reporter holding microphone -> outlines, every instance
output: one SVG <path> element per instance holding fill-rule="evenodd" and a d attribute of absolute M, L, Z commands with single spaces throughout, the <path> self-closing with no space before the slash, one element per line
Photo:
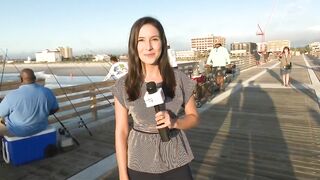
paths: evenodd
<path fill-rule="evenodd" d="M 149 180 L 181 179 L 186 180 L 192 179 L 192 175 L 188 164 L 193 160 L 193 154 L 185 134 L 183 130 L 192 128 L 198 124 L 199 118 L 196 108 L 193 93 L 195 83 L 183 73 L 176 69 L 174 70 L 169 64 L 167 50 L 167 42 L 163 27 L 159 21 L 151 17 L 144 17 L 137 20 L 132 26 L 128 46 L 129 55 L 128 66 L 128 74 L 117 80 L 112 90 L 115 102 L 115 117 L 116 121 L 115 136 L 115 140 L 116 154 L 120 180 L 126 180 L 130 179 Z M 128 117 L 131 113 L 133 120 L 133 127 L 129 132 Z M 184 106 L 185 116 L 177 118 L 177 114 L 182 107 Z"/>

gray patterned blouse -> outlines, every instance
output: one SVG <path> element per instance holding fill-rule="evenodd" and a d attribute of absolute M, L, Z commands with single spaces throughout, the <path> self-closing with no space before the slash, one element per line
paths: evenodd
<path fill-rule="evenodd" d="M 117 98 L 122 105 L 127 108 L 133 119 L 133 128 L 130 132 L 128 138 L 128 168 L 137 171 L 151 173 L 162 173 L 175 168 L 180 167 L 190 162 L 193 158 L 193 154 L 185 134 L 182 130 L 174 129 L 170 129 L 170 141 L 166 142 L 162 142 L 159 134 L 156 128 L 155 111 L 153 107 L 147 108 L 142 96 L 146 93 L 146 83 L 142 84 L 140 97 L 134 101 L 128 101 L 128 96 L 125 90 L 125 76 L 116 81 L 115 85 L 112 90 L 113 95 Z M 175 97 L 172 99 L 166 96 L 165 103 L 165 109 L 172 112 L 173 116 L 176 116 L 183 105 L 186 104 L 189 99 L 192 95 L 196 83 L 189 78 L 185 74 L 178 70 L 174 70 L 176 82 Z M 161 84 L 157 84 L 157 86 L 161 86 Z"/>

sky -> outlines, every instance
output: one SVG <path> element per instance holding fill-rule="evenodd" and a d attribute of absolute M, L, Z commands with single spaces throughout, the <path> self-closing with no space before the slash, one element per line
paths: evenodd
<path fill-rule="evenodd" d="M 9 56 L 13 57 L 34 56 L 34 53 L 47 49 L 53 49 L 60 46 L 73 48 L 74 55 L 89 53 L 121 54 L 126 53 L 130 29 L 133 23 L 138 19 L 144 16 L 151 16 L 157 18 L 162 24 L 171 47 L 176 50 L 191 50 L 191 38 L 212 34 L 216 36 L 225 36 L 228 45 L 233 42 L 260 42 L 262 37 L 255 35 L 258 30 L 257 24 L 259 24 L 264 32 L 266 40 L 286 39 L 291 41 L 293 47 L 304 46 L 313 41 L 320 41 L 320 15 L 319 11 L 320 1 L 315 0 L 221 0 L 107 0 L 4 0 L 0 2 L 0 56 L 7 48 Z"/>

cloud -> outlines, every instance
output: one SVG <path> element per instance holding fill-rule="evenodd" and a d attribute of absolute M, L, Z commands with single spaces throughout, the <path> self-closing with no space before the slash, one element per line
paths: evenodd
<path fill-rule="evenodd" d="M 315 26 L 308 27 L 307 30 L 316 31 L 320 31 L 320 25 L 313 25 Z"/>

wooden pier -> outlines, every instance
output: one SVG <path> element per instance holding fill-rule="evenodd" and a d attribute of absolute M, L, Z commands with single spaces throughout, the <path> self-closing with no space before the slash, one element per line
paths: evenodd
<path fill-rule="evenodd" d="M 291 87 L 282 87 L 278 61 L 275 60 L 262 65 L 244 70 L 227 86 L 226 91 L 217 95 L 199 109 L 201 120 L 199 126 L 186 132 L 191 145 L 195 158 L 190 165 L 194 178 L 198 180 L 207 179 L 320 179 L 320 123 L 319 89 L 320 60 L 309 58 L 305 56 L 298 56 L 293 58 L 293 67 L 291 75 Z M 81 145 L 69 151 L 63 152 L 53 157 L 31 163 L 27 165 L 15 167 L 0 162 L 0 179 L 8 180 L 29 179 L 75 179 L 77 174 L 86 171 L 90 166 L 95 165 L 114 154 L 114 119 L 112 111 L 104 111 L 106 103 L 94 90 L 100 103 L 101 109 L 97 108 L 95 116 L 91 111 L 84 111 L 83 115 L 90 122 L 89 127 L 94 135 L 90 136 L 82 129 L 76 128 L 72 131 L 80 141 Z M 118 179 L 116 165 L 114 169 L 96 177 L 96 179 Z M 89 103 L 78 103 L 78 108 L 92 107 L 92 97 Z M 65 122 L 77 122 L 77 117 L 68 117 L 61 114 L 60 117 L 66 117 Z M 104 87 L 102 82 L 98 87 Z M 77 99 L 81 96 L 72 96 Z M 109 89 L 105 89 L 106 95 Z M 61 102 L 65 99 L 61 96 Z"/>

